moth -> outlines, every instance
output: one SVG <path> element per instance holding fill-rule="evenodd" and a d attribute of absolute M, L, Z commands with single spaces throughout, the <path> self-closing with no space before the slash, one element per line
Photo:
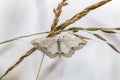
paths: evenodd
<path fill-rule="evenodd" d="M 44 38 L 39 38 L 32 40 L 32 43 L 34 47 L 44 53 L 51 58 L 57 57 L 57 56 L 61 57 L 62 56 L 66 57 L 70 57 L 74 54 L 76 50 L 83 48 L 83 46 L 85 46 L 87 42 L 86 40 L 81 37 L 77 37 L 76 35 L 72 34 L 68 34 L 64 36 L 59 36 Z"/>

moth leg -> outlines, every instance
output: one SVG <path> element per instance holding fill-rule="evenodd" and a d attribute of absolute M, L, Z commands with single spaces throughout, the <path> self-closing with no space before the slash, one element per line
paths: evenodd
<path fill-rule="evenodd" d="M 33 47 L 33 48 L 28 51 L 22 56 L 21 56 L 17 62 L 13 65 L 7 69 L 7 70 L 0 78 L 0 80 L 3 80 L 1 79 L 5 76 L 12 70 L 20 64 L 24 59 L 25 58 L 32 54 L 32 53 L 37 49 Z"/>

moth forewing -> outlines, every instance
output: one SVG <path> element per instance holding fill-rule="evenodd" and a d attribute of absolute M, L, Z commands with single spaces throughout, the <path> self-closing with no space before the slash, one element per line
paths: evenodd
<path fill-rule="evenodd" d="M 38 38 L 31 41 L 31 42 L 35 48 L 36 47 L 38 50 L 39 48 L 40 47 L 48 47 L 52 44 L 56 42 L 55 41 L 54 38 Z"/>
<path fill-rule="evenodd" d="M 54 57 L 58 56 L 58 46 L 56 42 L 56 41 L 52 44 L 50 44 L 52 45 L 48 47 L 46 51 L 46 55 L 50 57 L 50 58 L 54 58 Z"/>
<path fill-rule="evenodd" d="M 57 46 L 56 41 L 54 37 L 50 38 L 40 38 L 32 40 L 32 42 L 31 42 L 35 48 L 39 50 L 44 53 L 51 58 L 53 58 L 57 56 L 56 52 L 57 53 L 58 52 L 56 48 L 57 48 Z"/>
<path fill-rule="evenodd" d="M 62 43 L 65 44 L 68 48 L 78 50 L 76 49 L 81 49 L 85 44 L 86 46 L 87 41 L 85 39 L 77 37 L 73 35 L 68 35 L 70 36 L 67 36 L 63 38 L 62 39 Z"/>
<path fill-rule="evenodd" d="M 74 52 L 71 53 L 70 51 L 71 51 L 70 47 L 67 47 L 62 41 L 61 44 L 61 49 L 62 47 L 61 51 L 61 55 L 65 57 L 71 57 L 72 56 Z"/>
<path fill-rule="evenodd" d="M 67 52 L 65 51 L 62 52 L 66 52 L 62 55 L 66 57 L 71 57 L 75 52 L 76 50 L 81 49 L 85 44 L 86 46 L 87 41 L 85 39 L 79 38 L 73 35 L 68 35 L 70 36 L 64 36 L 66 37 L 62 38 L 61 42 L 66 46 L 67 49 L 68 48 Z M 63 51 L 64 49 L 65 48 L 62 49 Z"/>

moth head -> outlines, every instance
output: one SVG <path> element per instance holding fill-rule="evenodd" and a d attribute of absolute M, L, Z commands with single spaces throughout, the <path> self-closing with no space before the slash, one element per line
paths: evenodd
<path fill-rule="evenodd" d="M 35 39 L 31 41 L 32 45 L 37 49 L 39 46 L 39 42 L 38 44 L 37 39 Z"/>

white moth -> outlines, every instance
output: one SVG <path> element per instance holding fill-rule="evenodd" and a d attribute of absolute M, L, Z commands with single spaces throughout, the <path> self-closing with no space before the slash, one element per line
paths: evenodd
<path fill-rule="evenodd" d="M 34 47 L 44 53 L 51 58 L 53 58 L 57 56 L 60 56 L 58 57 L 62 56 L 66 57 L 70 57 L 74 54 L 75 50 L 81 49 L 85 44 L 86 46 L 87 41 L 84 39 L 76 36 L 72 34 L 68 35 L 66 35 L 61 37 L 59 36 L 58 38 L 58 36 L 46 38 L 40 38 L 32 40 L 32 43 Z"/>

